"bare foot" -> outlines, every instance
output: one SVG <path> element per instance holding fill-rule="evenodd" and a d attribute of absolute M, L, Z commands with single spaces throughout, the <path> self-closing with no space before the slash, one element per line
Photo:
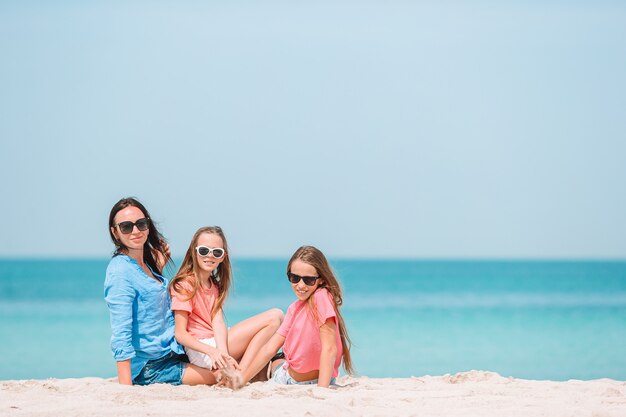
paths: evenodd
<path fill-rule="evenodd" d="M 218 381 L 218 386 L 224 386 L 230 388 L 234 390 L 240 389 L 244 385 L 243 380 L 240 372 L 230 367 L 220 369 L 216 374 L 216 377 Z"/>

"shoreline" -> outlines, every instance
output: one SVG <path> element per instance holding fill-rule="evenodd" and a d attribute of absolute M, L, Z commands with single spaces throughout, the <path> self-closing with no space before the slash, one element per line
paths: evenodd
<path fill-rule="evenodd" d="M 260 416 L 267 415 L 319 415 L 378 416 L 382 415 L 405 416 L 525 416 L 562 416 L 617 417 L 626 415 L 626 382 L 609 379 L 556 381 L 516 379 L 485 371 L 468 371 L 452 375 L 399 378 L 338 377 L 338 383 L 344 387 L 329 389 L 307 386 L 289 386 L 260 383 L 251 384 L 237 391 L 219 387 L 199 386 L 194 387 L 159 384 L 148 386 L 120 386 L 114 377 L 108 379 L 92 377 L 72 379 L 25 380 L 0 380 L 0 414 L 10 416 L 78 416 L 91 415 L 106 416 L 131 415 L 168 416 L 196 416 L 202 413 L 217 413 L 221 416 L 230 415 Z"/>

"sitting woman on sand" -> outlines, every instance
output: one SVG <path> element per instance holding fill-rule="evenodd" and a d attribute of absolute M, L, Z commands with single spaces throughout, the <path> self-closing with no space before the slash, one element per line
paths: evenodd
<path fill-rule="evenodd" d="M 342 293 L 339 283 L 323 253 L 313 246 L 303 246 L 296 251 L 288 263 L 287 275 L 297 299 L 289 308 L 282 324 L 278 330 L 256 356 L 249 367 L 242 366 L 241 384 L 244 384 L 260 371 L 282 345 L 285 359 L 270 363 L 270 370 L 274 372 L 269 382 L 284 384 L 316 384 L 322 387 L 328 387 L 335 382 L 342 359 L 345 369 L 349 374 L 353 373 L 350 351 L 351 343 L 339 307 L 342 303 Z"/>
<path fill-rule="evenodd" d="M 174 322 L 167 279 L 162 276 L 163 267 L 170 262 L 169 248 L 144 206 L 134 198 L 123 198 L 114 205 L 109 216 L 109 229 L 111 238 L 116 248 L 107 268 L 104 289 L 105 299 L 109 309 L 112 329 L 111 346 L 117 365 L 119 383 L 145 385 L 155 383 L 186 384 L 191 385 L 216 383 L 216 378 L 213 371 L 189 363 L 182 347 L 176 341 L 174 335 Z M 238 335 L 237 347 L 247 345 L 260 330 L 269 326 L 276 326 L 280 319 L 276 314 L 254 322 L 256 327 L 250 326 Z"/>
<path fill-rule="evenodd" d="M 183 345 L 191 363 L 199 367 L 217 370 L 238 369 L 248 367 L 260 349 L 278 329 L 283 317 L 282 310 L 272 309 L 243 321 L 227 330 L 222 309 L 232 280 L 231 265 L 228 246 L 225 235 L 219 226 L 202 227 L 194 234 L 179 271 L 169 285 L 175 320 L 175 336 L 178 342 Z M 233 376 L 231 372 L 226 372 L 226 376 Z M 231 380 L 229 386 L 236 382 Z"/>

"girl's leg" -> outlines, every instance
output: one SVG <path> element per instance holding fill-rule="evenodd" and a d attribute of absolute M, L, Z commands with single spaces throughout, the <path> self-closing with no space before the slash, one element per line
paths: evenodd
<path fill-rule="evenodd" d="M 274 373 L 278 367 L 283 365 L 285 361 L 285 359 L 279 359 L 275 361 L 270 363 L 271 370 L 271 374 L 267 376 L 271 377 Z"/>
<path fill-rule="evenodd" d="M 241 375 L 232 369 L 227 369 L 211 370 L 191 364 L 189 364 L 184 371 L 182 379 L 182 384 L 187 385 L 213 385 L 219 382 L 221 385 L 236 389 L 242 386 L 241 381 Z"/>
<path fill-rule="evenodd" d="M 217 381 L 214 371 L 191 364 L 188 364 L 185 369 L 182 379 L 182 383 L 185 385 L 214 385 Z"/>
<path fill-rule="evenodd" d="M 243 321 L 230 328 L 228 332 L 228 341 L 229 351 L 232 357 L 238 360 L 242 369 L 246 369 L 250 364 L 263 345 L 267 342 L 280 326 L 283 318 L 282 310 L 274 308 L 254 316 Z"/>

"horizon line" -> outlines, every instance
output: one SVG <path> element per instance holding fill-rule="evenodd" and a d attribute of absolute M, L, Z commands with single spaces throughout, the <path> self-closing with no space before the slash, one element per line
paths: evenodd
<path fill-rule="evenodd" d="M 453 256 L 421 257 L 417 256 L 413 257 L 403 256 L 404 257 L 382 256 L 377 257 L 355 256 L 338 256 L 336 257 L 327 257 L 331 261 L 377 261 L 386 262 L 386 261 L 429 262 L 541 262 L 626 262 L 626 257 L 622 258 L 608 257 L 520 257 L 511 256 L 503 257 L 471 257 Z M 73 256 L 48 256 L 34 257 L 26 255 L 12 256 L 8 256 L 0 255 L 0 261 L 104 261 L 112 258 L 108 256 L 101 257 L 77 255 Z M 238 256 L 231 262 L 237 262 L 237 260 L 252 261 L 288 261 L 290 256 L 281 257 L 277 256 L 263 256 L 253 255 L 251 256 Z M 175 261 L 184 259 L 182 256 L 171 258 Z"/>

